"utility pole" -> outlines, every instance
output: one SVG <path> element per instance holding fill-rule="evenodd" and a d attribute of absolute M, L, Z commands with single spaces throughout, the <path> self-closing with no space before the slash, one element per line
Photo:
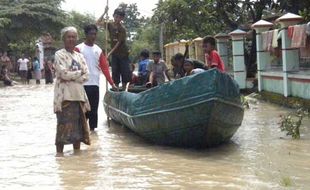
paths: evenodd
<path fill-rule="evenodd" d="M 160 51 L 163 55 L 164 53 L 164 46 L 163 42 L 164 44 L 163 39 L 164 28 L 164 24 L 163 21 L 160 25 L 160 30 L 159 43 Z"/>

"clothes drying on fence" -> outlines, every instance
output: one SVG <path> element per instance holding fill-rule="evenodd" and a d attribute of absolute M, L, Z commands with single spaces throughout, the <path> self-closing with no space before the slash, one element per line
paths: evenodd
<path fill-rule="evenodd" d="M 306 46 L 301 48 L 300 49 L 300 57 L 303 58 L 310 58 L 310 38 L 309 35 L 306 39 Z"/>
<path fill-rule="evenodd" d="M 306 29 L 306 33 L 309 37 L 310 35 L 310 22 L 308 22 L 307 25 Z"/>
<path fill-rule="evenodd" d="M 310 56 L 310 23 L 309 21 L 306 25 L 306 36 L 307 34 L 306 41 L 306 47 L 302 48 L 300 48 L 300 57 L 303 58 L 308 58 L 309 60 Z"/>
<path fill-rule="evenodd" d="M 273 36 L 273 32 L 272 30 L 270 31 L 262 32 L 262 50 L 265 51 L 272 51 L 272 46 Z"/>
<path fill-rule="evenodd" d="M 272 44 L 272 48 L 277 48 L 278 46 L 278 35 L 279 31 L 280 30 L 276 29 L 274 30 L 273 31 Z"/>
<path fill-rule="evenodd" d="M 305 48 L 306 46 L 306 42 L 307 38 L 306 31 L 307 25 L 305 24 L 301 25 L 297 25 L 293 26 L 294 30 L 293 28 L 293 33 L 291 45 L 292 48 Z"/>
<path fill-rule="evenodd" d="M 294 26 L 289 26 L 288 29 L 288 36 L 291 40 L 292 39 L 294 31 Z"/>

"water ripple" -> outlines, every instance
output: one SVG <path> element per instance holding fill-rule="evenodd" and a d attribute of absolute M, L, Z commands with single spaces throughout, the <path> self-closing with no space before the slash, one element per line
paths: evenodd
<path fill-rule="evenodd" d="M 0 173 L 0 189 L 34 189 L 38 188 L 43 189 L 283 189 L 282 179 L 292 179 L 292 189 L 304 189 L 310 186 L 310 151 L 310 128 L 302 127 L 302 139 L 295 141 L 285 136 L 278 128 L 279 115 L 291 111 L 278 106 L 260 102 L 245 112 L 243 124 L 229 143 L 216 148 L 204 150 L 173 148 L 153 145 L 146 142 L 128 130 L 112 122 L 111 127 L 107 128 L 106 119 L 101 103 L 100 108 L 99 128 L 96 133 L 92 133 L 92 146 L 82 146 L 81 152 L 72 152 L 72 146 L 65 146 L 64 157 L 55 157 L 55 148 L 54 144 L 56 119 L 52 109 L 53 93 L 53 86 L 20 85 L 12 88 L 6 88 L 0 89 L 0 137 L 2 141 L 0 155 L 1 168 Z M 310 126 L 307 120 L 305 126 Z"/>

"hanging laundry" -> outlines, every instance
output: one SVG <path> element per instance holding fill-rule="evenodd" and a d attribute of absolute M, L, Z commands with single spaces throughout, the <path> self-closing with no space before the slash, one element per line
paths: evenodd
<path fill-rule="evenodd" d="M 300 57 L 303 58 L 308 58 L 309 60 L 310 56 L 310 36 L 307 36 L 306 41 L 306 46 L 301 48 L 300 49 Z"/>
<path fill-rule="evenodd" d="M 261 40 L 262 38 L 261 42 L 262 50 L 265 51 L 267 50 L 267 43 L 268 33 L 266 32 L 262 32 L 261 35 Z"/>
<path fill-rule="evenodd" d="M 274 31 L 272 30 L 270 31 L 268 31 L 268 36 L 267 47 L 267 51 L 271 52 L 272 50 L 273 52 L 272 42 L 273 44 L 273 35 Z"/>
<path fill-rule="evenodd" d="M 262 32 L 262 50 L 265 51 L 271 51 L 272 49 L 272 43 L 273 35 L 273 31 L 265 31 L 267 32 Z"/>
<path fill-rule="evenodd" d="M 306 24 L 302 24 L 304 25 L 297 25 L 293 26 L 294 28 L 294 29 L 291 45 L 292 48 L 297 48 L 306 47 L 306 36 L 307 38 L 306 31 Z"/>
<path fill-rule="evenodd" d="M 276 29 L 274 30 L 273 31 L 272 44 L 272 48 L 277 48 L 278 46 L 278 31 L 280 30 Z"/>
<path fill-rule="evenodd" d="M 294 26 L 289 26 L 288 29 L 288 36 L 291 40 L 293 38 L 294 28 Z"/>
<path fill-rule="evenodd" d="M 307 25 L 306 29 L 306 33 L 309 37 L 310 35 L 310 22 L 308 22 Z"/>

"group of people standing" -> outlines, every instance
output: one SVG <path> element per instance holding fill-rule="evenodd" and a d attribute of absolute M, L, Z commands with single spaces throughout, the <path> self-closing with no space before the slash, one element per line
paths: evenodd
<path fill-rule="evenodd" d="M 116 9 L 113 14 L 114 22 L 104 22 L 101 17 L 96 24 L 92 24 L 85 26 L 84 30 L 85 36 L 85 41 L 77 45 L 78 33 L 76 27 L 65 27 L 61 32 L 61 36 L 65 47 L 55 53 L 55 70 L 56 80 L 54 94 L 54 111 L 57 117 L 57 128 L 55 144 L 57 153 L 62 154 L 65 144 L 73 144 L 73 148 L 76 150 L 80 149 L 80 142 L 90 145 L 90 133 L 89 128 L 92 132 L 97 126 L 98 120 L 99 86 L 100 73 L 102 72 L 107 80 L 114 90 L 118 90 L 121 82 L 123 90 L 133 78 L 130 67 L 129 52 L 126 43 L 126 31 L 124 27 L 121 23 L 125 16 L 125 12 L 121 9 Z M 153 60 L 149 60 L 149 51 L 143 50 L 140 55 L 139 69 L 138 74 L 138 83 L 144 85 L 155 86 L 164 83 L 166 79 L 170 80 L 168 73 L 168 69 L 165 63 L 161 58 L 161 52 L 157 51 L 153 51 Z M 202 65 L 202 69 L 206 69 L 215 67 L 224 72 L 224 65 L 218 54 L 214 49 L 215 43 L 212 38 L 204 38 L 204 47 L 206 54 L 206 63 Z M 95 43 L 98 30 L 97 25 L 104 25 L 108 30 L 110 38 L 111 50 L 108 52 L 103 52 L 101 48 Z M 194 61 L 187 59 L 184 56 L 180 63 L 174 64 L 174 77 L 178 76 L 183 77 L 193 73 L 195 69 Z M 111 58 L 112 74 L 112 78 L 109 71 L 108 58 Z"/>
<path fill-rule="evenodd" d="M 21 58 L 17 60 L 18 66 L 18 71 L 21 78 L 22 83 L 25 84 L 29 84 L 31 79 L 33 79 L 32 72 L 34 73 L 36 84 L 40 84 L 40 81 L 42 77 L 42 71 L 44 70 L 45 83 L 48 84 L 52 84 L 53 82 L 53 71 L 54 69 L 52 60 L 49 60 L 45 59 L 43 64 L 41 64 L 39 59 L 37 58 L 39 57 L 34 57 L 33 59 L 30 57 L 28 58 L 23 54 Z M 44 68 L 40 67 L 44 66 Z"/>
<path fill-rule="evenodd" d="M 25 54 L 21 54 L 23 55 L 16 61 L 12 61 L 10 57 L 8 56 L 7 52 L 3 52 L 5 53 L 0 53 L 0 80 L 2 80 L 5 86 L 11 86 L 18 83 L 12 79 L 12 76 L 16 76 L 13 74 L 16 73 L 20 76 L 21 82 L 23 84 L 29 84 L 31 79 L 35 79 L 36 80 L 36 84 L 40 84 L 41 79 L 45 77 L 45 83 L 48 84 L 52 84 L 53 82 L 53 73 L 54 71 L 53 60 L 49 59 L 45 59 L 41 61 L 36 57 L 33 58 L 25 56 Z"/>

